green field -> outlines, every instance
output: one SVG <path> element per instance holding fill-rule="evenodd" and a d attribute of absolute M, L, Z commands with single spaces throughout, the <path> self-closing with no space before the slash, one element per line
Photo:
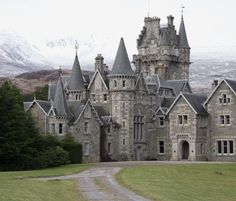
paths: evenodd
<path fill-rule="evenodd" d="M 151 166 L 132 167 L 123 169 L 117 174 L 117 178 L 120 183 L 141 195 L 156 201 L 236 201 L 236 164 L 195 164 L 193 165 L 173 165 Z"/>
<path fill-rule="evenodd" d="M 53 176 L 71 174 L 78 173 L 86 169 L 89 165 L 83 165 L 79 164 L 77 165 L 68 165 L 55 168 L 50 168 L 41 170 L 29 171 L 7 172 L 0 172 L 0 200 L 3 201 L 82 201 L 84 200 L 79 193 L 77 189 L 76 182 L 72 180 L 58 181 L 60 180 L 48 181 L 39 181 L 30 178 L 38 177 Z"/>

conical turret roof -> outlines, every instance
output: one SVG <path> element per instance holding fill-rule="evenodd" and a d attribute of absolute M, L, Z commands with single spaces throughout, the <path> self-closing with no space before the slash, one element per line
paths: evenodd
<path fill-rule="evenodd" d="M 65 96 L 63 84 L 61 76 L 61 74 L 60 73 L 59 79 L 57 83 L 55 94 L 55 96 L 53 102 L 53 107 L 55 111 L 57 116 L 70 116 L 70 114 L 67 104 Z"/>
<path fill-rule="evenodd" d="M 179 32 L 179 47 L 182 48 L 190 48 L 189 44 L 188 43 L 186 31 L 184 21 L 183 16 L 182 14 L 181 21 Z"/>
<path fill-rule="evenodd" d="M 73 66 L 71 75 L 70 80 L 68 85 L 68 89 L 71 90 L 83 90 L 85 88 L 84 83 L 83 77 L 81 69 L 78 58 L 77 53 L 76 54 Z"/>
<path fill-rule="evenodd" d="M 110 75 L 135 75 L 135 74 L 131 67 L 127 52 L 123 38 L 121 38 L 118 49 L 115 59 L 112 69 L 110 73 Z"/>

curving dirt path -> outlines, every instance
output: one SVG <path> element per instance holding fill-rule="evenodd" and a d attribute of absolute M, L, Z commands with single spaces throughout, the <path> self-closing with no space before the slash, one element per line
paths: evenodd
<path fill-rule="evenodd" d="M 147 165 L 163 165 L 167 164 L 172 165 L 180 164 L 207 163 L 218 163 L 216 162 L 190 162 L 186 161 L 178 162 L 158 162 L 150 161 L 136 162 L 124 162 L 106 163 L 102 163 L 94 164 L 95 166 L 81 173 L 72 175 L 43 178 L 40 178 L 40 180 L 55 180 L 74 179 L 78 181 L 78 189 L 86 200 L 91 201 L 148 201 L 148 199 L 144 198 L 129 190 L 124 187 L 119 185 L 115 179 L 114 175 L 120 171 L 124 167 L 130 166 Z"/>
<path fill-rule="evenodd" d="M 60 176 L 44 178 L 40 178 L 40 180 L 57 180 L 76 179 L 78 182 L 78 189 L 86 200 L 91 201 L 148 201 L 148 199 L 142 197 L 129 190 L 124 187 L 120 186 L 115 179 L 114 175 L 120 171 L 122 167 L 108 167 L 104 166 L 106 167 L 97 167 L 91 168 L 81 173 L 77 174 L 64 176 Z"/>

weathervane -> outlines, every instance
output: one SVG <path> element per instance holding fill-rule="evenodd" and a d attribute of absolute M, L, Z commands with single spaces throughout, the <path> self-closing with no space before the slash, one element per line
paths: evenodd
<path fill-rule="evenodd" d="M 181 13 L 183 17 L 183 15 L 185 6 L 183 4 L 181 7 Z"/>
<path fill-rule="evenodd" d="M 77 41 L 78 40 L 75 40 L 75 44 L 76 54 L 76 56 L 79 48 L 79 45 Z"/>

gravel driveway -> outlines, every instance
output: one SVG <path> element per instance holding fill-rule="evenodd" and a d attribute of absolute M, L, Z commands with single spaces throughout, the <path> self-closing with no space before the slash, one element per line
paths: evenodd
<path fill-rule="evenodd" d="M 164 162 L 151 161 L 147 162 L 148 161 L 137 162 L 133 161 L 131 162 L 124 162 L 104 163 L 100 163 L 96 164 L 91 168 L 81 173 L 72 175 L 43 178 L 40 178 L 40 180 L 55 180 L 74 179 L 78 181 L 78 189 L 86 200 L 91 201 L 148 201 L 148 199 L 142 197 L 129 190 L 124 187 L 119 185 L 115 179 L 114 175 L 120 171 L 124 167 L 136 166 L 143 165 L 167 165 L 165 164 L 172 165 L 181 164 L 214 163 L 219 163 L 217 162 L 192 162 L 184 161 L 178 162 L 180 161 L 172 162 L 168 161 Z"/>

